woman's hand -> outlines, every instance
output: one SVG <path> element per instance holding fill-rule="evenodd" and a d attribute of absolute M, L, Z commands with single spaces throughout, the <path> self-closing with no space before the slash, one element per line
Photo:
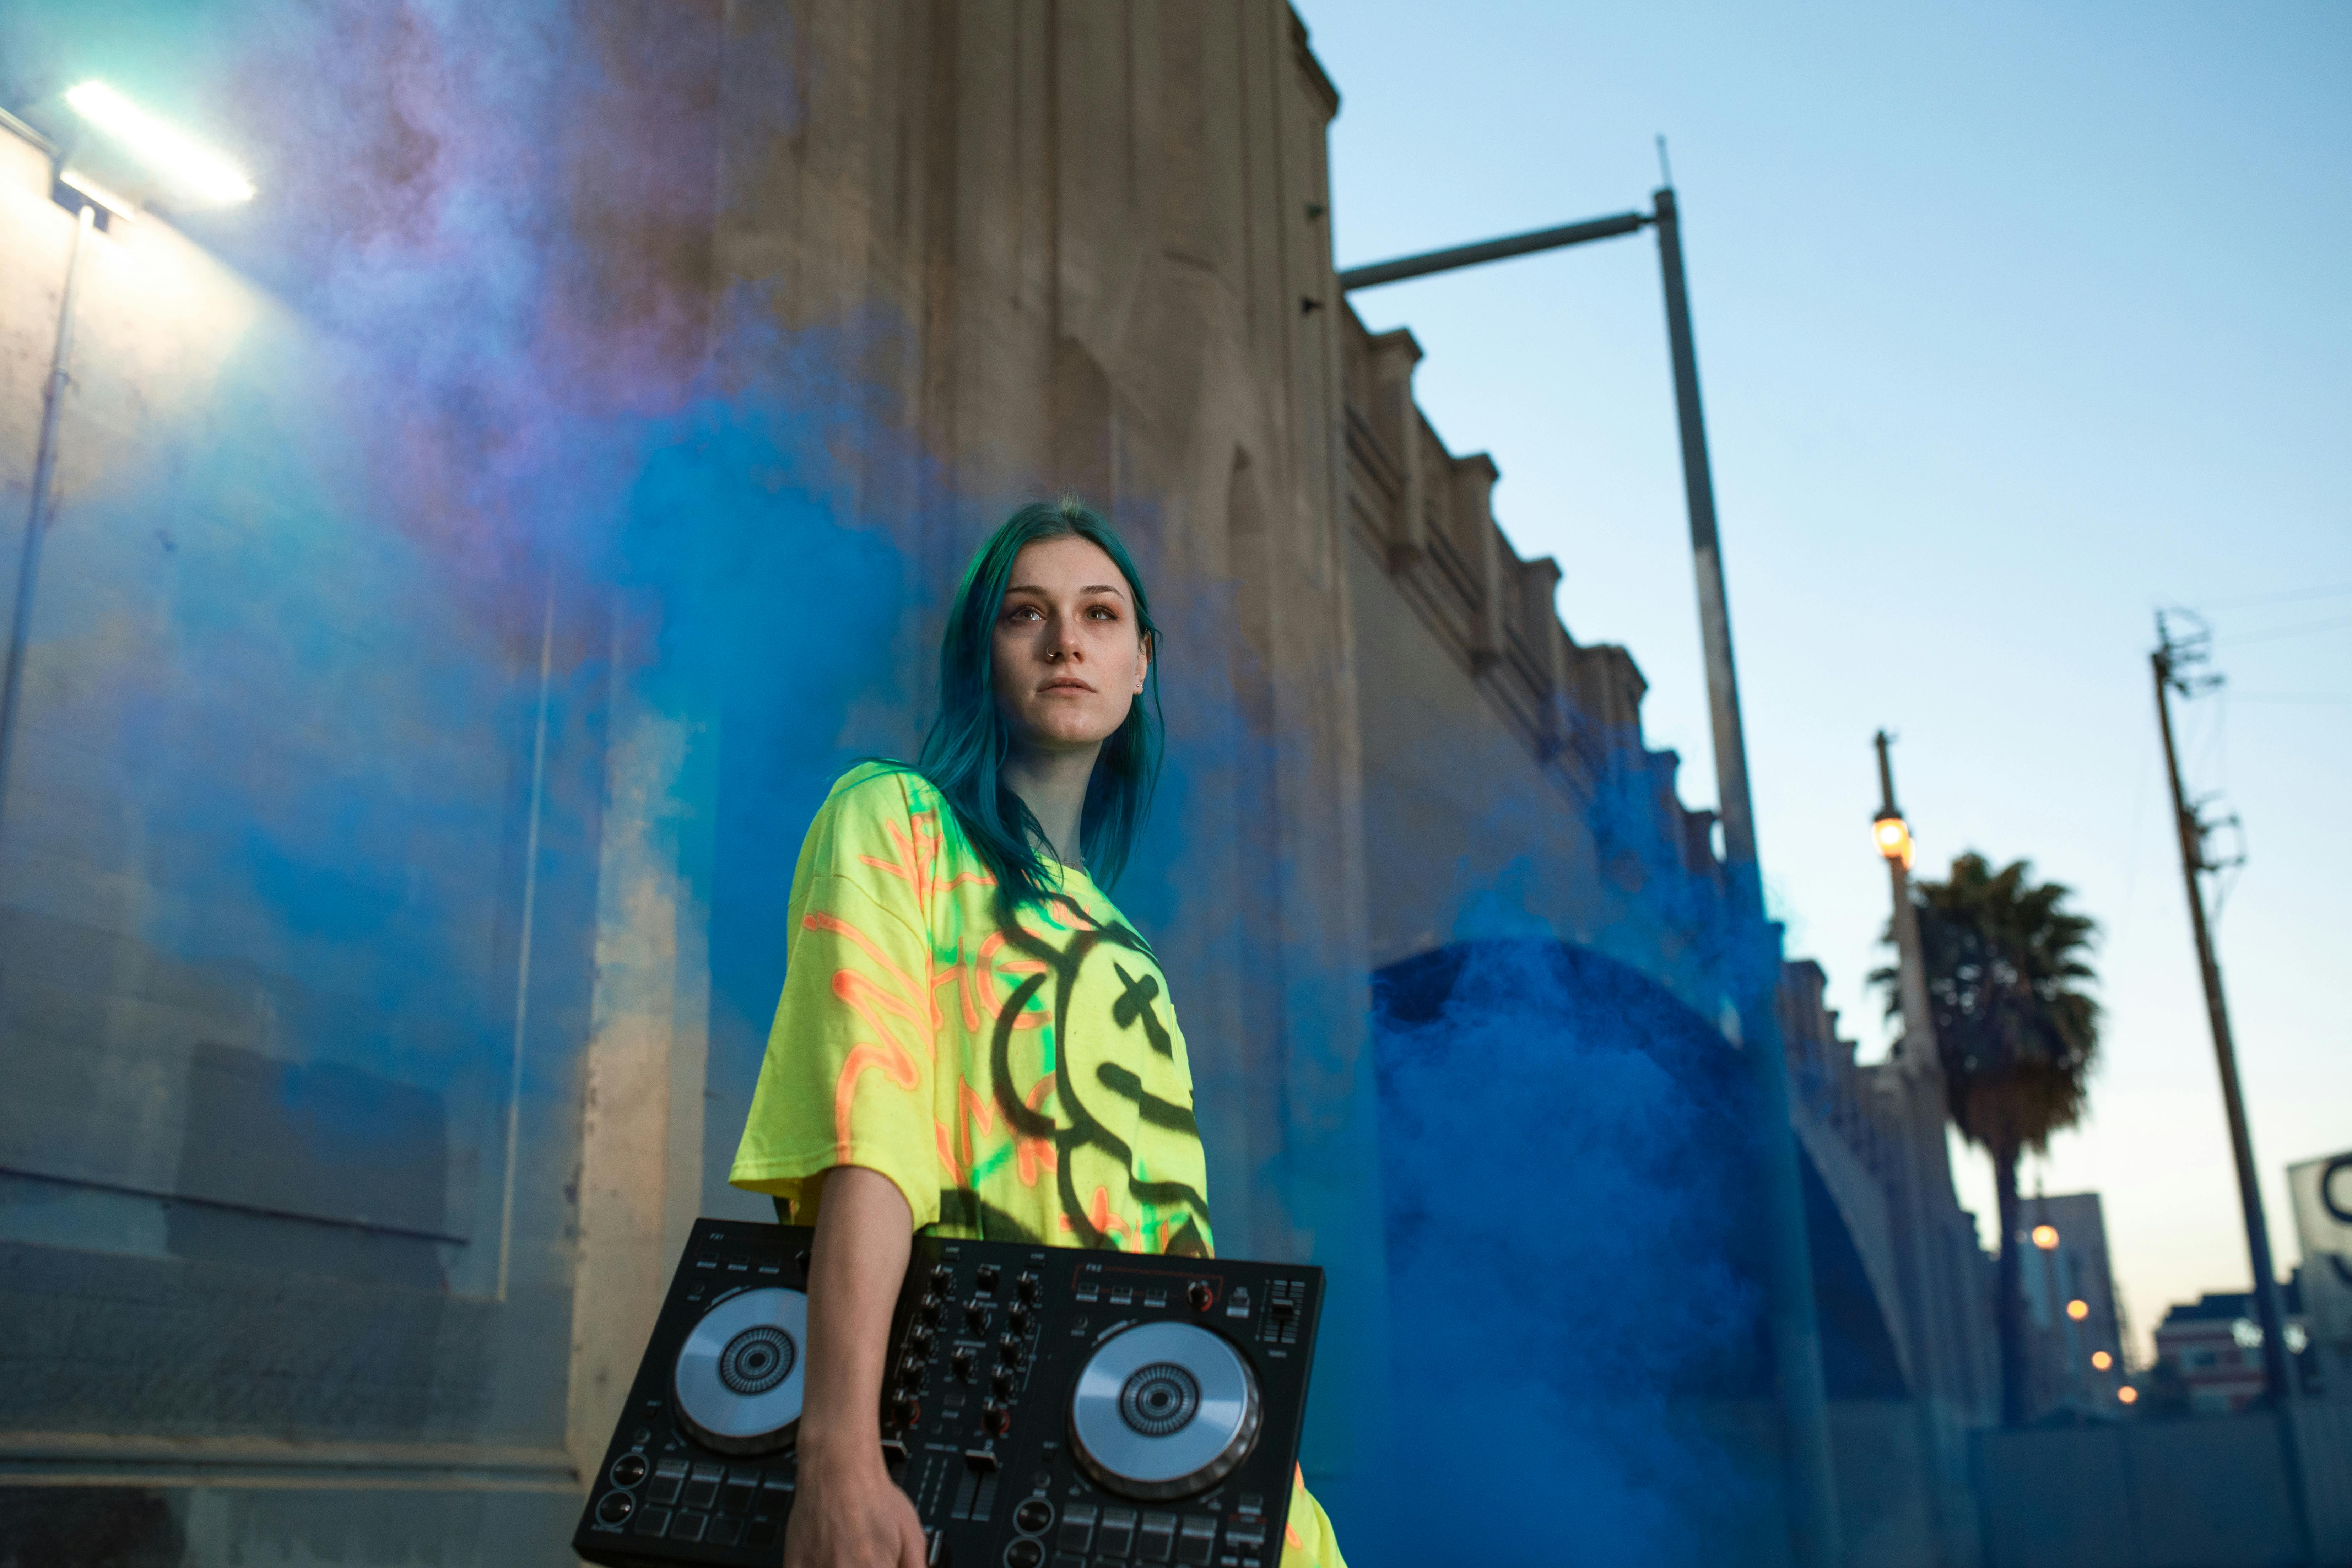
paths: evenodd
<path fill-rule="evenodd" d="M 788 1520 L 784 1568 L 922 1568 L 926 1548 L 919 1517 L 909 1499 L 890 1478 L 877 1445 L 856 1454 L 816 1455 L 803 1447 L 794 1507 Z"/>
<path fill-rule="evenodd" d="M 911 1213 L 893 1181 L 862 1166 L 837 1166 L 826 1173 L 821 1190 L 809 1281 L 808 1359 L 798 1447 L 798 1490 L 786 1531 L 785 1568 L 923 1568 L 924 1542 L 919 1520 L 910 1501 L 890 1479 L 880 1450 L 879 1398 L 890 1321 L 911 1251 Z"/>

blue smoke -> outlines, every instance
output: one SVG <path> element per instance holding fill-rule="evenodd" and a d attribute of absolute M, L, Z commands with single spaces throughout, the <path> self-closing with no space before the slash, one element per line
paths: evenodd
<path fill-rule="evenodd" d="M 1751 1097 L 1723 1037 L 1650 980 L 1591 951 L 1541 938 L 1502 938 L 1460 942 L 1383 970 L 1377 987 L 1381 1128 L 1391 1288 L 1396 1318 L 1395 1421 L 1419 1478 L 1393 1511 L 1371 1563 L 1527 1560 L 1550 1536 L 1565 1556 L 1627 1564 L 1686 1563 L 1742 1528 L 1764 1484 L 1728 1432 L 1706 1428 L 1705 1411 L 1760 1394 Z"/>

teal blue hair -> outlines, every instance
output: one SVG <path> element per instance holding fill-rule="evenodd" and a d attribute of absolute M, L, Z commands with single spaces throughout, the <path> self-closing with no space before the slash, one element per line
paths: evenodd
<path fill-rule="evenodd" d="M 914 768 L 946 796 L 971 846 L 994 874 L 1007 911 L 1043 899 L 1055 884 L 1041 855 L 1042 831 L 1030 809 L 1002 782 L 1001 770 L 1012 744 L 1012 731 L 995 697 L 992 658 L 995 626 L 1014 563 L 1028 543 L 1065 537 L 1084 538 L 1108 553 L 1127 583 L 1139 635 L 1148 640 L 1151 655 L 1146 686 L 1118 729 L 1104 742 L 1089 783 L 1080 826 L 1080 852 L 1092 879 L 1108 889 L 1129 865 L 1146 822 L 1161 766 L 1163 725 L 1159 691 L 1160 630 L 1151 619 L 1146 590 L 1128 550 L 1109 523 L 1073 497 L 1055 504 L 1034 502 L 1023 506 L 996 529 L 966 568 L 950 606 L 940 648 L 937 715 Z"/>

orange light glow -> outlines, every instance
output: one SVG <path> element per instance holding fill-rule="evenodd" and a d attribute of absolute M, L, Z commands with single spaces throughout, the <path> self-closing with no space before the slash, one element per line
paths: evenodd
<path fill-rule="evenodd" d="M 2108 1352 L 2103 1350 L 2094 1352 L 2091 1358 L 2092 1363 L 2095 1369 L 2103 1372 L 2109 1369 L 2113 1364 L 2113 1356 Z"/>
<path fill-rule="evenodd" d="M 1906 868 L 1912 863 L 1913 843 L 1906 822 L 1901 816 L 1887 816 L 1875 819 L 1873 827 L 1874 840 L 1880 855 L 1890 861 L 1900 860 Z"/>
<path fill-rule="evenodd" d="M 2069 1318 L 2077 1321 L 2086 1319 L 2089 1314 L 2089 1308 L 2087 1302 L 2080 1299 L 2068 1301 L 2065 1309 Z"/>
<path fill-rule="evenodd" d="M 2136 1403 L 2138 1397 L 2137 1390 L 2130 1385 L 2126 1385 L 2118 1389 L 2116 1396 L 2121 1403 L 2127 1405 Z"/>
<path fill-rule="evenodd" d="M 2046 1251 L 2053 1249 L 2059 1245 L 2059 1234 L 2054 1226 L 2044 1224 L 2033 1227 L 2030 1234 L 2032 1243 L 2038 1247 Z"/>

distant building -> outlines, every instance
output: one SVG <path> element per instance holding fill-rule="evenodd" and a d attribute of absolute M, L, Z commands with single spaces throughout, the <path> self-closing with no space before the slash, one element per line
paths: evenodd
<path fill-rule="evenodd" d="M 2252 1293 L 2207 1293 L 2195 1303 L 2173 1306 L 2154 1332 L 2158 1374 L 2183 1390 L 2187 1409 L 2193 1414 L 2227 1414 L 2245 1409 L 2261 1400 L 2265 1391 L 2262 1333 Z M 2298 1271 L 2283 1290 L 2288 1348 L 2301 1366 L 2308 1342 Z"/>
<path fill-rule="evenodd" d="M 2028 1405 L 2032 1418 L 2063 1414 L 2106 1418 L 2120 1413 L 2119 1391 L 2130 1381 L 2123 1349 L 2124 1325 L 2113 1282 L 2100 1198 L 2096 1193 L 2027 1197 L 2020 1203 L 2021 1289 L 2026 1301 Z"/>

